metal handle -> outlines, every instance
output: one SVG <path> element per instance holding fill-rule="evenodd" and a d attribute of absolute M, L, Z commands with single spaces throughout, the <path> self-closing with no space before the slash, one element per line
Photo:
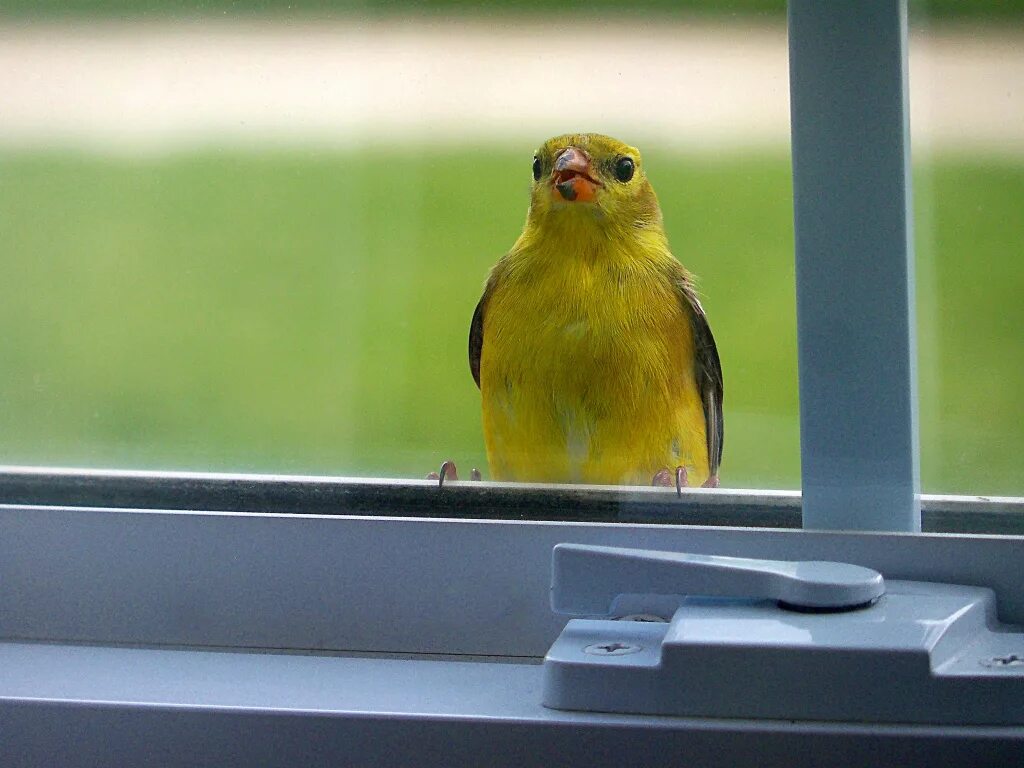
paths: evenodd
<path fill-rule="evenodd" d="M 753 598 L 776 600 L 799 609 L 820 610 L 844 610 L 870 604 L 885 592 L 884 580 L 877 571 L 847 563 L 816 561 L 777 561 L 562 543 L 554 546 L 551 592 L 552 609 L 557 613 L 576 615 L 608 615 L 615 599 L 621 595 L 666 595 Z"/>

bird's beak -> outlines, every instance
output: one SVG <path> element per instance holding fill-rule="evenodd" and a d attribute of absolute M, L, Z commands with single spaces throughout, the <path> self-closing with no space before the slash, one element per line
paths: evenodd
<path fill-rule="evenodd" d="M 556 158 L 551 178 L 552 194 L 555 198 L 571 202 L 590 202 L 594 200 L 597 188 L 601 185 L 592 170 L 590 159 L 586 153 L 571 145 L 563 150 Z"/>

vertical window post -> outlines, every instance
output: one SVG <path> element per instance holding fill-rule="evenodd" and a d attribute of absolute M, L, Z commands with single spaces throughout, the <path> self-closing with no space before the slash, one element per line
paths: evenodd
<path fill-rule="evenodd" d="M 911 193 L 907 90 L 907 0 L 789 0 L 789 38 L 800 398 L 803 522 L 805 528 L 920 531 Z"/>

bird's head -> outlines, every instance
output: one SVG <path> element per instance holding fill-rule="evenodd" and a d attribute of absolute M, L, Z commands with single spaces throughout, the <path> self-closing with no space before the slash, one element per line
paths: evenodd
<path fill-rule="evenodd" d="M 530 218 L 538 224 L 572 220 L 587 219 L 602 223 L 627 227 L 660 226 L 661 216 L 656 196 L 644 172 L 641 156 L 637 149 L 608 136 L 584 133 L 563 135 L 546 141 L 535 153 L 532 167 L 533 179 Z"/>

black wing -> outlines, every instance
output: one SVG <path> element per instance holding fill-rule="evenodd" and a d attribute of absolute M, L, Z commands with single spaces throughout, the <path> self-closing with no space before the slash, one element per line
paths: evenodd
<path fill-rule="evenodd" d="M 676 282 L 681 299 L 691 318 L 695 355 L 695 376 L 704 411 L 710 474 L 714 477 L 718 472 L 721 462 L 724 438 L 723 403 L 723 376 L 716 344 L 703 309 L 689 280 L 685 279 Z"/>
<path fill-rule="evenodd" d="M 492 270 L 486 282 L 483 293 L 476 307 L 472 318 L 469 335 L 468 352 L 470 369 L 475 382 L 480 388 L 480 366 L 484 332 L 484 318 L 487 305 L 497 283 L 496 270 Z"/>
<path fill-rule="evenodd" d="M 480 386 L 480 362 L 483 343 L 483 322 L 485 301 L 488 297 L 487 291 L 477 304 L 472 318 L 469 335 L 468 348 L 469 363 L 472 376 L 479 389 Z"/>

